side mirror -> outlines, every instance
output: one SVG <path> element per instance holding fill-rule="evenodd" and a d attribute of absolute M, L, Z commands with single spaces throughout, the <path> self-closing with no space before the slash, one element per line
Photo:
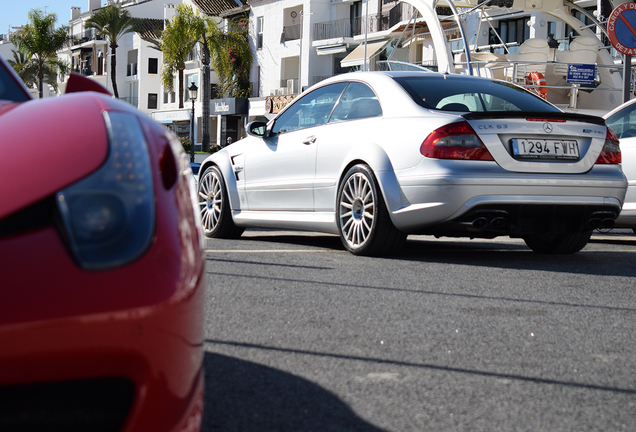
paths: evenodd
<path fill-rule="evenodd" d="M 267 123 L 260 121 L 254 121 L 247 124 L 246 131 L 248 135 L 261 138 L 266 136 L 267 128 Z"/>

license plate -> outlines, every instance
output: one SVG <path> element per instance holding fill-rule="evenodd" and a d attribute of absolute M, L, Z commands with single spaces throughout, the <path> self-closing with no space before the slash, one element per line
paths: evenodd
<path fill-rule="evenodd" d="M 512 139 L 512 147 L 514 155 L 519 158 L 538 159 L 554 159 L 579 160 L 579 149 L 578 142 L 574 140 L 560 140 L 530 139 Z"/>

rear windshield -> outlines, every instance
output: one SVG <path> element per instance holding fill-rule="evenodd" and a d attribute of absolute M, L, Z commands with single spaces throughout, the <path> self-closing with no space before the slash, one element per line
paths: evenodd
<path fill-rule="evenodd" d="M 468 77 L 446 75 L 446 76 L 394 77 L 397 82 L 408 92 L 415 102 L 427 109 L 464 112 L 536 111 L 560 112 L 560 110 L 531 93 L 515 85 L 502 81 L 493 81 L 485 79 L 472 79 Z"/>

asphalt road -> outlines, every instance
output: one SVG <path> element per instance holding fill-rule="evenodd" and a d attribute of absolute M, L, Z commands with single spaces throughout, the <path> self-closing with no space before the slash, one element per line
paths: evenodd
<path fill-rule="evenodd" d="M 595 236 L 582 252 L 564 257 L 533 254 L 521 241 L 509 239 L 479 240 L 410 237 L 403 254 L 389 259 L 356 257 L 344 251 L 336 236 L 266 231 L 247 231 L 240 240 L 207 240 L 206 393 L 203 431 L 636 431 L 636 235 L 624 232 Z"/>

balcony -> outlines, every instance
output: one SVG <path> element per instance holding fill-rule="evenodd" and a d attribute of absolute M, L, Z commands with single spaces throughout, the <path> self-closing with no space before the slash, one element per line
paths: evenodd
<path fill-rule="evenodd" d="M 361 35 L 365 32 L 372 33 L 389 30 L 400 22 L 410 20 L 413 9 L 412 5 L 398 4 L 390 10 L 388 16 L 380 15 L 382 14 L 350 18 L 346 18 L 327 22 L 315 23 L 313 29 L 313 41 L 340 38 L 354 37 Z M 417 17 L 421 16 L 418 12 Z"/>
<path fill-rule="evenodd" d="M 352 37 L 364 34 L 365 28 L 370 33 L 385 30 L 382 17 L 371 16 L 367 19 L 366 17 L 346 18 L 327 22 L 315 23 L 313 29 L 313 40 L 321 40 Z"/>
<path fill-rule="evenodd" d="M 286 43 L 286 41 L 296 40 L 300 39 L 301 33 L 301 26 L 299 25 L 294 25 L 292 26 L 285 26 L 283 29 L 283 39 Z"/>
<path fill-rule="evenodd" d="M 73 70 L 73 72 L 84 75 L 85 76 L 92 76 L 93 74 L 92 68 L 90 66 L 80 67 L 75 67 Z"/>
<path fill-rule="evenodd" d="M 79 34 L 74 35 L 70 35 L 74 38 L 68 42 L 68 47 L 74 47 L 78 46 L 87 47 L 91 46 L 93 44 L 100 45 L 104 45 L 108 42 L 101 36 L 95 32 L 90 30 L 87 30 Z"/>

